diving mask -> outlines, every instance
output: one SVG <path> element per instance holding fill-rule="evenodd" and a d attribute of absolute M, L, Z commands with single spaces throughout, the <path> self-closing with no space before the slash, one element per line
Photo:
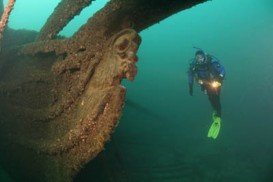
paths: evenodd
<path fill-rule="evenodd" d="M 197 54 L 195 57 L 197 65 L 198 64 L 202 64 L 206 63 L 206 59 L 204 55 L 200 54 Z"/>

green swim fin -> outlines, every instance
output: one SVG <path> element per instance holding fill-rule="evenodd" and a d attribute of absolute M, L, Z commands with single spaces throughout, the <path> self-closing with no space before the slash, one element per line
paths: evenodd
<path fill-rule="evenodd" d="M 213 118 L 213 122 L 211 126 L 210 127 L 209 132 L 208 130 L 208 134 L 207 136 L 212 138 L 215 139 L 216 139 L 220 131 L 221 125 L 221 118 L 215 115 L 217 114 L 214 112 L 212 118 Z"/>

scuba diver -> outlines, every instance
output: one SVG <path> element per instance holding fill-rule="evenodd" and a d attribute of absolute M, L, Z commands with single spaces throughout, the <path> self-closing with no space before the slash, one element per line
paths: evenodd
<path fill-rule="evenodd" d="M 207 136 L 216 139 L 219 133 L 221 125 L 221 113 L 220 92 L 221 88 L 225 75 L 225 69 L 214 56 L 207 54 L 202 50 L 198 49 L 195 54 L 195 58 L 191 62 L 188 72 L 189 93 L 192 97 L 193 93 L 193 86 L 194 80 L 200 85 L 201 89 L 204 93 L 208 95 L 208 98 L 212 106 L 213 110 L 212 118 L 213 122 L 210 128 Z"/>

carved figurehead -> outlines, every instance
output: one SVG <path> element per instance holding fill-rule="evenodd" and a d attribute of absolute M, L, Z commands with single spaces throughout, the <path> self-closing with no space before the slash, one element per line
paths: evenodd
<path fill-rule="evenodd" d="M 107 86 L 105 85 L 112 86 L 117 84 L 119 85 L 122 79 L 126 78 L 131 81 L 136 77 L 137 71 L 136 63 L 138 59 L 136 54 L 138 49 L 141 42 L 141 39 L 137 32 L 132 29 L 124 29 L 118 33 L 112 36 L 112 37 L 109 41 L 107 48 L 105 47 L 103 60 L 101 61 L 96 70 L 96 72 L 104 73 L 97 75 L 95 74 L 93 79 L 96 80 L 96 84 L 92 83 L 95 85 L 101 85 Z"/>
<path fill-rule="evenodd" d="M 136 53 L 139 47 L 141 39 L 135 31 L 127 29 L 119 33 L 117 38 L 115 40 L 113 48 L 116 54 L 116 59 L 120 62 L 119 73 L 122 77 L 122 78 L 126 78 L 131 81 L 133 81 L 137 73 L 137 68 L 135 64 L 138 60 Z"/>

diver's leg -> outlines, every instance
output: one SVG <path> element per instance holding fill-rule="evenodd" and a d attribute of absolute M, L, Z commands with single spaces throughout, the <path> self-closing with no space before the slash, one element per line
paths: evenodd
<path fill-rule="evenodd" d="M 207 136 L 210 138 L 216 139 L 218 136 L 220 131 L 221 125 L 221 111 L 220 96 L 218 92 L 218 94 L 215 92 L 208 92 L 208 96 L 211 104 L 214 110 L 213 114 L 212 115 L 212 123 L 209 129 Z"/>
<path fill-rule="evenodd" d="M 215 92 L 215 90 L 210 89 L 208 92 L 208 97 L 211 104 L 214 110 L 213 114 L 212 115 L 212 124 L 209 129 L 207 137 L 215 139 L 218 137 L 220 131 L 221 125 L 221 111 L 220 96 L 220 92 Z"/>
<path fill-rule="evenodd" d="M 210 90 L 208 90 L 208 97 L 211 104 L 213 108 L 216 112 L 216 116 L 221 117 L 221 110 L 220 95 L 220 91 L 216 92 L 214 92 Z"/>

